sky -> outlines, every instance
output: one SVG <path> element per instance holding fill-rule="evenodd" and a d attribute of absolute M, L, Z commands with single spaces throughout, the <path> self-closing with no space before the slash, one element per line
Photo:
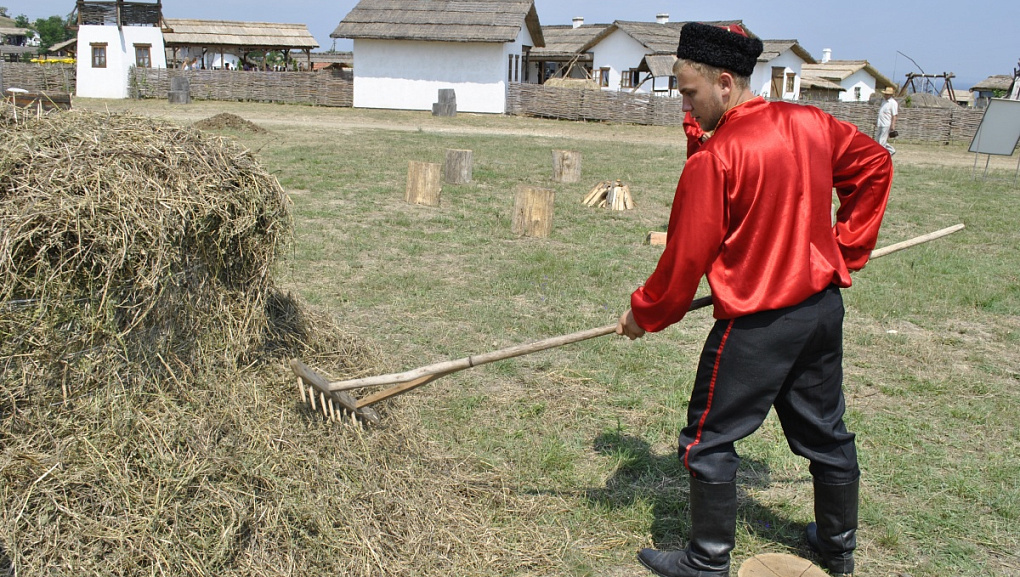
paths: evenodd
<path fill-rule="evenodd" d="M 818 61 L 824 49 L 832 49 L 832 59 L 867 60 L 881 73 L 897 83 L 903 83 L 907 73 L 954 74 L 953 88 L 965 90 L 993 74 L 1012 74 L 1020 59 L 1020 3 L 1016 0 L 979 0 L 972 2 L 941 0 L 816 0 L 810 3 L 802 0 L 744 0 L 688 2 L 657 0 L 534 0 L 542 25 L 569 24 L 579 15 L 588 23 L 610 23 L 615 20 L 654 21 L 657 14 L 668 13 L 671 21 L 714 20 L 740 20 L 761 39 L 794 39 Z M 358 0 L 333 0 L 329 2 L 306 0 L 163 0 L 164 17 L 292 23 L 304 23 L 323 49 L 352 50 L 352 41 L 329 37 L 344 16 L 355 6 Z M 66 16 L 75 8 L 75 0 L 0 0 L 12 17 L 23 14 L 31 21 L 55 15 Z"/>

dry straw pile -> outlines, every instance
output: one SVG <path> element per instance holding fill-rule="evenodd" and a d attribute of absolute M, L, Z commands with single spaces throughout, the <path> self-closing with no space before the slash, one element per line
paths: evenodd
<path fill-rule="evenodd" d="M 379 371 L 372 353 L 326 318 L 275 288 L 272 273 L 292 231 L 287 199 L 281 187 L 245 148 L 197 130 L 150 119 L 73 111 L 14 122 L 10 108 L 0 108 L 0 503 L 0 575 L 469 575 L 554 572 L 561 566 L 556 527 L 536 528 L 519 520 L 541 516 L 539 498 L 515 495 L 500 474 L 447 456 L 424 438 L 411 402 L 397 400 L 382 408 L 384 427 L 367 431 L 325 422 L 300 408 L 285 359 L 296 356 L 334 376 L 352 377 Z"/>

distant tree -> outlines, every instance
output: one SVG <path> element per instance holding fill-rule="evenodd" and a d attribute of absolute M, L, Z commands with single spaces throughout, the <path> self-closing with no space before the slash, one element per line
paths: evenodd
<path fill-rule="evenodd" d="M 14 18 L 15 23 L 16 27 L 23 28 L 31 28 L 30 22 L 27 16 L 22 14 Z"/>
<path fill-rule="evenodd" d="M 45 19 L 40 18 L 35 21 L 34 28 L 40 37 L 40 52 L 44 52 L 54 45 L 74 37 L 68 29 L 64 20 L 59 16 L 51 16 Z"/>
<path fill-rule="evenodd" d="M 0 17 L 5 17 L 9 18 L 8 12 L 8 8 L 4 6 L 0 6 Z"/>

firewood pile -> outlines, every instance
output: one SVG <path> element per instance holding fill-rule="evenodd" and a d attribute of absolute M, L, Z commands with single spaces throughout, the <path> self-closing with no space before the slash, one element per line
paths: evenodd
<path fill-rule="evenodd" d="M 600 208 L 608 208 L 614 210 L 629 210 L 634 208 L 634 204 L 629 187 L 620 180 L 609 180 L 600 182 L 591 189 L 582 202 L 587 206 L 596 206 Z"/>

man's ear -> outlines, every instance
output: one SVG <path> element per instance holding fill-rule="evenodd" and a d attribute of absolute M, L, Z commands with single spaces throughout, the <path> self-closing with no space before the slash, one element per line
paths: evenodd
<path fill-rule="evenodd" d="M 717 82 L 719 84 L 723 98 L 728 98 L 735 90 L 735 81 L 731 73 L 724 71 L 719 74 Z"/>

